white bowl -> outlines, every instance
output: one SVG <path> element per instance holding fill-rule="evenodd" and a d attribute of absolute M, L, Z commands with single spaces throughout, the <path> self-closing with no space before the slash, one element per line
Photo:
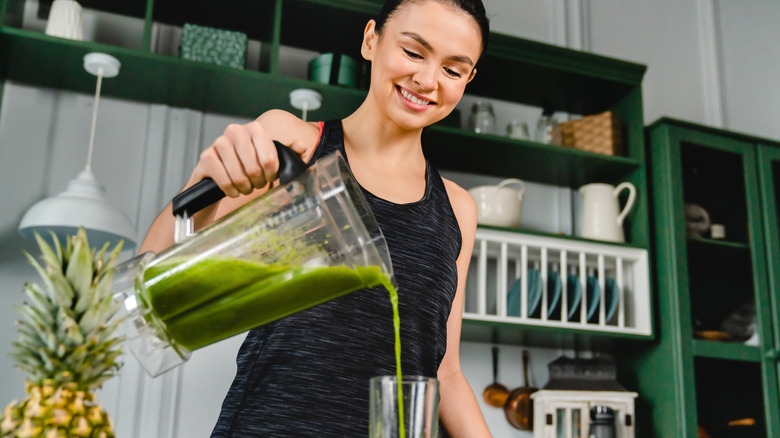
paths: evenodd
<path fill-rule="evenodd" d="M 522 211 L 522 202 L 525 189 L 525 185 L 521 180 L 515 179 L 507 179 L 496 185 L 488 185 L 475 187 L 468 190 L 471 195 L 475 200 L 477 205 L 478 219 L 479 224 L 507 227 L 519 227 Z M 506 187 L 511 184 L 519 185 L 519 189 Z"/>

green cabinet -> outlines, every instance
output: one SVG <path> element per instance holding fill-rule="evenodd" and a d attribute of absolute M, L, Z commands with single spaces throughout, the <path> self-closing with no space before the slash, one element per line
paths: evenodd
<path fill-rule="evenodd" d="M 671 437 L 696 437 L 698 424 L 716 432 L 714 436 L 778 436 L 780 429 L 777 363 L 777 287 L 778 257 L 777 205 L 774 190 L 778 190 L 779 148 L 752 137 L 669 119 L 661 119 L 647 129 L 654 217 L 658 317 L 656 327 L 657 343 L 637 357 L 637 385 L 653 423 L 646 436 Z M 745 320 L 749 320 L 751 303 L 755 308 L 756 340 L 746 342 L 736 330 L 723 325 L 740 307 Z M 753 417 L 755 426 L 726 426 L 728 421 Z M 724 332 L 731 333 L 732 339 L 724 339 Z"/>

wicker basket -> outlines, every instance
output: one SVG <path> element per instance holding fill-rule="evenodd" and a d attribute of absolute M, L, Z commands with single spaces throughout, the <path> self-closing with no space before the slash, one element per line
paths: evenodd
<path fill-rule="evenodd" d="M 567 147 L 610 155 L 622 155 L 623 135 L 621 122 L 611 111 L 606 112 L 569 121 L 560 124 L 562 144 Z"/>

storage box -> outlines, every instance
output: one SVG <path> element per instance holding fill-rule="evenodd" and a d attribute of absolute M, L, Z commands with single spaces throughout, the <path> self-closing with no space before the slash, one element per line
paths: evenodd
<path fill-rule="evenodd" d="M 309 79 L 315 82 L 326 84 L 347 86 L 348 87 L 357 88 L 359 80 L 359 63 L 355 60 L 347 55 L 331 53 L 325 53 L 310 61 L 308 68 Z"/>
<path fill-rule="evenodd" d="M 181 57 L 185 59 L 233 67 L 243 69 L 245 64 L 245 58 L 247 43 L 247 37 L 244 33 L 207 27 L 186 23 L 183 28 L 181 52 Z"/>
<path fill-rule="evenodd" d="M 561 123 L 560 127 L 563 146 L 610 155 L 621 155 L 623 147 L 623 130 L 621 121 L 610 111 Z"/>

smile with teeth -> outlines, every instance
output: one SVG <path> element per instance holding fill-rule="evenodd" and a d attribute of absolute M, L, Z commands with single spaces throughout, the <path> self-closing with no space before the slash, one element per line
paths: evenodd
<path fill-rule="evenodd" d="M 398 87 L 402 96 L 406 99 L 413 103 L 420 105 L 430 105 L 434 103 L 431 101 L 420 98 L 418 98 L 410 93 L 404 89 L 400 87 Z"/>

